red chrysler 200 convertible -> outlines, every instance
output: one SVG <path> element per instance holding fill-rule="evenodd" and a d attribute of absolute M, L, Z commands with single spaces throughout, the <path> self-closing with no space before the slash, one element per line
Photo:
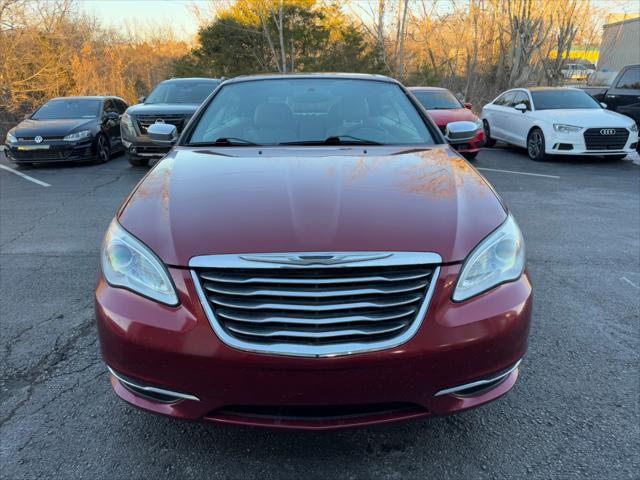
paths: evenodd
<path fill-rule="evenodd" d="M 102 351 L 116 395 L 142 409 L 183 419 L 283 428 L 330 429 L 454 413 L 492 401 L 513 388 L 527 344 L 532 301 L 522 236 L 513 216 L 485 179 L 448 144 L 466 143 L 477 134 L 473 122 L 451 122 L 443 135 L 408 91 L 396 81 L 382 76 L 340 74 L 239 77 L 222 83 L 206 100 L 178 138 L 174 125 L 158 123 L 149 127 L 148 134 L 158 144 L 173 145 L 172 151 L 145 176 L 119 209 L 105 236 L 101 257 L 101 272 L 96 291 L 96 312 Z"/>

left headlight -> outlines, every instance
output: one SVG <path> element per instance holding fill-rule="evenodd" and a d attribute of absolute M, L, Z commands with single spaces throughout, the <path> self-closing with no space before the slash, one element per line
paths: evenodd
<path fill-rule="evenodd" d="M 513 217 L 509 215 L 503 224 L 482 241 L 470 254 L 464 264 L 459 275 L 452 299 L 459 302 L 475 296 L 503 283 L 516 280 L 520 277 L 524 269 L 525 261 L 525 249 L 522 235 Z"/>
<path fill-rule="evenodd" d="M 101 259 L 103 275 L 109 284 L 116 287 L 122 287 L 170 306 L 174 306 L 179 303 L 175 289 L 166 269 L 160 260 L 150 249 L 119 225 L 115 218 L 109 227 L 102 246 Z"/>
<path fill-rule="evenodd" d="M 6 143 L 10 143 L 9 144 L 18 142 L 17 141 L 17 138 L 10 132 L 9 131 L 6 135 Z"/>
<path fill-rule="evenodd" d="M 556 132 L 563 133 L 573 133 L 578 132 L 583 129 L 582 128 L 582 127 L 570 125 L 562 124 L 554 124 L 553 127 Z"/>
<path fill-rule="evenodd" d="M 87 138 L 91 135 L 91 131 L 89 130 L 83 130 L 65 136 L 64 139 L 66 141 L 76 141 L 81 140 Z"/>

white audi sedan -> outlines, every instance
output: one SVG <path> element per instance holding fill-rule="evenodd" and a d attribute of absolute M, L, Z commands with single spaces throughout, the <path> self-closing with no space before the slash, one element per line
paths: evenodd
<path fill-rule="evenodd" d="M 550 155 L 578 155 L 601 156 L 612 159 L 620 159 L 635 151 L 638 140 L 638 127 L 631 118 L 608 110 L 582 90 L 572 88 L 537 87 L 508 90 L 483 107 L 481 117 L 485 131 L 485 145 L 491 147 L 498 140 L 510 144 L 526 148 L 530 158 L 539 161 L 546 159 Z"/>

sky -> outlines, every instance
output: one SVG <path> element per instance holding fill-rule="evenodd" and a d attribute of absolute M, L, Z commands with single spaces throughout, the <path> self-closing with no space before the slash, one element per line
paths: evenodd
<path fill-rule="evenodd" d="M 158 26 L 171 26 L 177 36 L 188 41 L 197 33 L 198 24 L 189 7 L 194 4 L 205 6 L 211 3 L 210 0 L 76 0 L 83 11 L 94 15 L 106 26 L 117 27 L 124 22 L 132 23 L 144 29 L 151 31 Z M 618 13 L 628 13 L 637 12 L 640 7 L 640 0 L 592 0 L 593 5 Z M 445 9 L 451 0 L 439 0 Z M 371 0 L 354 0 L 366 2 Z M 226 0 L 212 0 L 222 2 Z"/>

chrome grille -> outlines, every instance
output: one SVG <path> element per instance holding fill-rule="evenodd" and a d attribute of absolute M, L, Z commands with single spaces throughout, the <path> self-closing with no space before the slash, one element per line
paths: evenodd
<path fill-rule="evenodd" d="M 178 133 L 180 133 L 190 117 L 189 115 L 172 115 L 161 114 L 157 115 L 136 115 L 135 117 L 141 134 L 146 134 L 149 126 L 160 121 L 159 123 L 164 123 L 176 126 Z"/>
<path fill-rule="evenodd" d="M 232 346 L 255 351 L 300 355 L 327 355 L 385 348 L 402 343 L 414 335 L 423 317 L 437 277 L 439 258 L 436 254 L 405 253 L 373 254 L 374 260 L 351 260 L 338 264 L 324 264 L 310 260 L 308 265 L 296 265 L 269 260 L 270 256 L 253 255 L 249 256 L 230 256 L 226 255 L 207 257 L 206 265 L 193 269 L 193 276 L 202 302 L 213 328 L 221 339 Z M 290 254 L 294 257 L 315 258 L 313 254 Z M 222 260 L 216 266 L 216 259 Z"/>
<path fill-rule="evenodd" d="M 590 128 L 583 133 L 587 150 L 623 150 L 629 137 L 629 131 L 624 128 Z M 615 131 L 615 133 L 608 135 L 604 135 L 600 132 L 603 130 L 608 130 Z"/>

